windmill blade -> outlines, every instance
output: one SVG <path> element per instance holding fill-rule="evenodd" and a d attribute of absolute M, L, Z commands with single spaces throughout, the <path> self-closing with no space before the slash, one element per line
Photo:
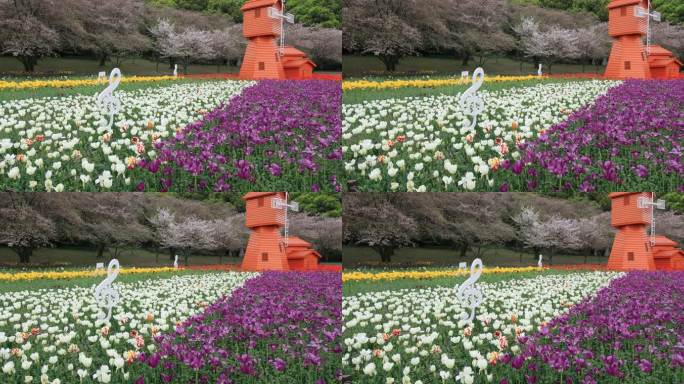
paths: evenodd
<path fill-rule="evenodd" d="M 295 20 L 295 16 L 293 14 L 289 13 L 288 13 L 284 15 L 285 22 L 286 21 L 291 24 L 294 24 Z"/>

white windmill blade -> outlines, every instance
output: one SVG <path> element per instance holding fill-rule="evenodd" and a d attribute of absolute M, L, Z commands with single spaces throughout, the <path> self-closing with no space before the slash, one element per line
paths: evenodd
<path fill-rule="evenodd" d="M 660 12 L 654 11 L 651 15 L 654 21 L 660 22 L 662 18 L 662 14 Z"/>

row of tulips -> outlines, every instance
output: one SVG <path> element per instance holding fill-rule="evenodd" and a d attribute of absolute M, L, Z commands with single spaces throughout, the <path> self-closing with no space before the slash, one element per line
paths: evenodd
<path fill-rule="evenodd" d="M 11 272 L 0 272 L 0 281 L 10 282 L 21 281 L 50 280 L 65 280 L 81 278 L 94 277 L 106 275 L 106 269 L 95 270 L 91 269 L 89 270 L 72 270 L 50 271 Z M 144 274 L 153 273 L 172 272 L 177 270 L 171 267 L 158 267 L 154 268 L 121 268 L 118 273 L 124 275 L 129 274 Z"/>
<path fill-rule="evenodd" d="M 30 80 L 16 81 L 0 80 L 0 90 L 19 90 L 43 88 L 69 88 L 83 86 L 101 85 L 104 81 L 97 79 L 55 79 L 51 80 Z M 127 76 L 122 78 L 121 83 L 155 82 L 172 81 L 178 79 L 173 76 Z"/>
<path fill-rule="evenodd" d="M 443 269 L 441 270 L 419 270 L 397 271 L 369 272 L 357 271 L 347 272 L 343 273 L 343 281 L 377 281 L 382 280 L 387 281 L 405 279 L 430 279 L 450 277 L 465 276 L 470 274 L 470 269 Z M 488 267 L 483 269 L 482 274 L 524 273 L 538 271 L 544 270 L 540 267 Z"/>

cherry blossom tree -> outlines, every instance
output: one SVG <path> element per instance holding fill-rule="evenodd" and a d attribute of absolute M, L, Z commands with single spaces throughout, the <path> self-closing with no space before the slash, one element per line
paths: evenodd
<path fill-rule="evenodd" d="M 4 193 L 0 201 L 0 220 L 3 224 L 0 227 L 0 244 L 6 245 L 19 256 L 19 262 L 23 264 L 28 264 L 33 253 L 36 249 L 53 245 L 57 238 L 57 231 L 54 222 L 31 207 L 32 194 L 24 194 Z"/>
<path fill-rule="evenodd" d="M 379 254 L 382 262 L 389 263 L 397 248 L 414 245 L 414 239 L 418 232 L 418 226 L 414 220 L 397 209 L 390 203 L 388 194 L 376 194 L 346 193 L 343 197 L 343 210 L 344 214 L 343 227 L 343 237 L 345 241 L 355 244 L 369 246 Z"/>

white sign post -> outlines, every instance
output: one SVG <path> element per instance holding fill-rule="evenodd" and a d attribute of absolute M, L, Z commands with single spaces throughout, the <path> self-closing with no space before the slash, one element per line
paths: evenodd
<path fill-rule="evenodd" d="M 120 297 L 118 292 L 112 285 L 112 284 L 118 275 L 120 268 L 119 261 L 116 259 L 112 259 L 109 264 L 107 270 L 107 277 L 98 286 L 94 288 L 94 297 L 96 303 L 100 309 L 106 308 L 107 310 L 106 315 L 103 310 L 99 315 L 99 319 L 109 321 L 111 318 L 112 308 L 120 302 Z"/>
<path fill-rule="evenodd" d="M 478 67 L 473 74 L 471 87 L 466 90 L 460 97 L 460 105 L 466 114 L 471 116 L 471 119 L 468 121 L 469 129 L 474 129 L 477 122 L 477 116 L 484 111 L 484 104 L 477 92 L 482 85 L 484 81 L 485 74 L 482 68 Z"/>
<path fill-rule="evenodd" d="M 470 309 L 470 315 L 464 311 L 461 316 L 461 320 L 467 320 L 472 323 L 475 315 L 475 310 L 483 301 L 483 295 L 480 289 L 475 286 L 475 282 L 479 279 L 483 269 L 483 265 L 481 259 L 477 258 L 472 262 L 470 272 L 470 277 L 462 284 L 457 289 L 457 296 L 460 302 L 465 302 Z"/>
<path fill-rule="evenodd" d="M 463 71 L 462 70 L 461 75 L 462 80 L 463 78 L 467 78 L 469 75 L 469 71 Z"/>
<path fill-rule="evenodd" d="M 97 263 L 96 266 L 96 270 L 99 270 L 104 269 L 104 263 Z"/>
<path fill-rule="evenodd" d="M 98 74 L 98 81 L 101 82 L 105 80 L 106 76 L 106 72 L 104 71 L 100 71 Z"/>
<path fill-rule="evenodd" d="M 459 265 L 459 269 L 466 269 L 467 267 L 467 263 L 465 262 L 460 262 Z"/>

